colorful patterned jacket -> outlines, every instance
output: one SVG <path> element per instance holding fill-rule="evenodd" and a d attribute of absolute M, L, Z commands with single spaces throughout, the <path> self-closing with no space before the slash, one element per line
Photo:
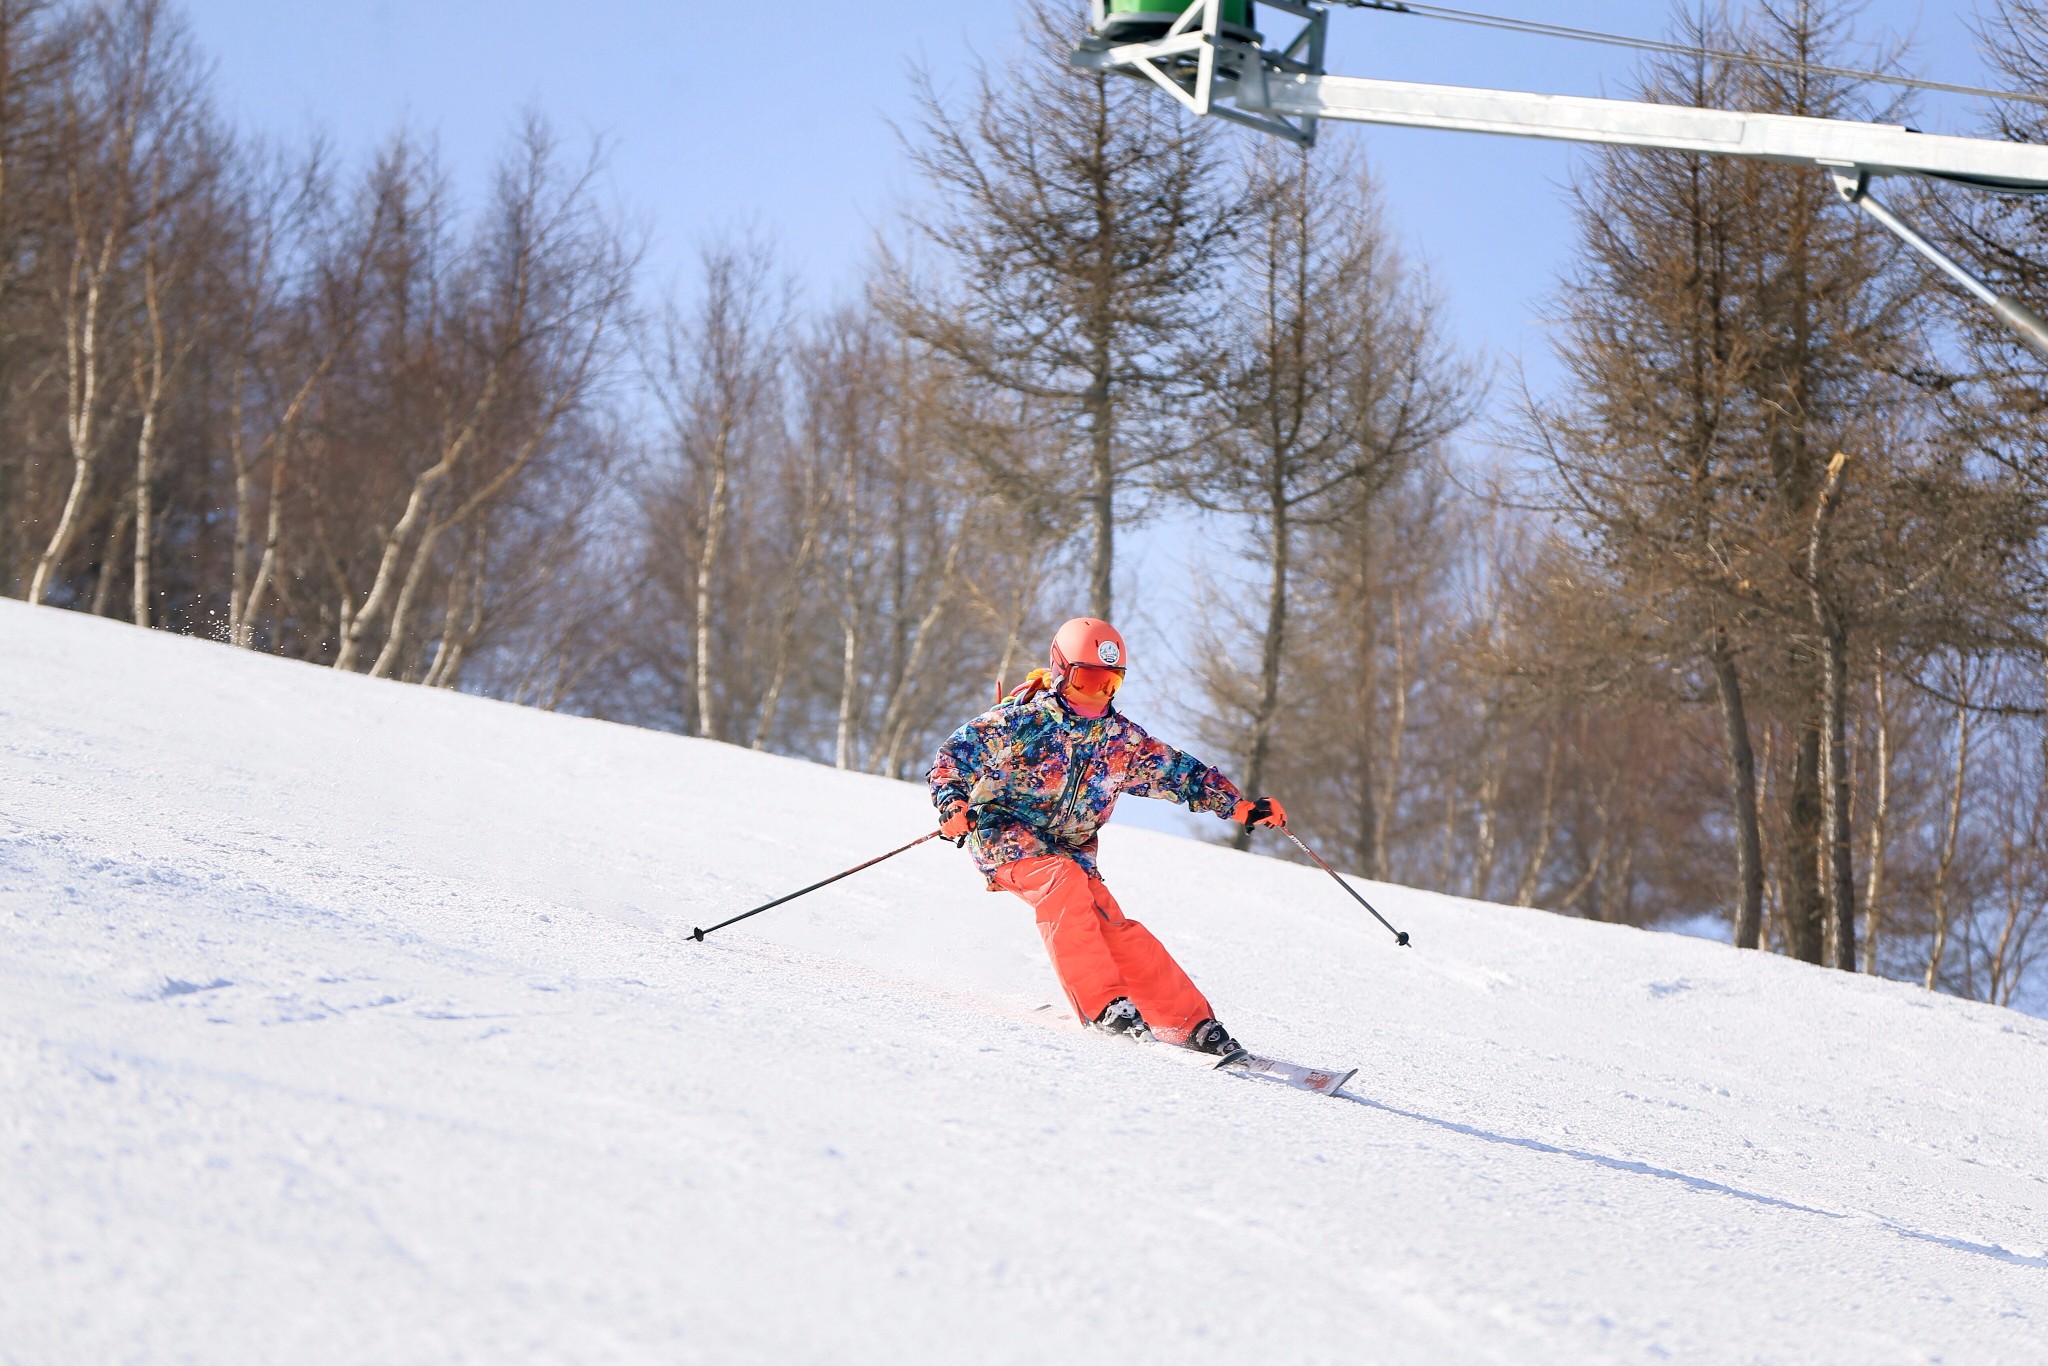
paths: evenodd
<path fill-rule="evenodd" d="M 1194 809 L 1228 817 L 1240 799 L 1239 790 L 1219 772 L 1159 741 L 1113 709 L 1093 720 L 1079 716 L 1053 692 L 1006 701 L 962 726 L 941 747 L 927 777 L 942 819 L 964 803 L 976 819 L 968 845 L 982 874 L 1014 860 L 1053 853 L 1066 853 L 1094 875 L 1098 833 L 1121 794 L 1171 799 Z"/>

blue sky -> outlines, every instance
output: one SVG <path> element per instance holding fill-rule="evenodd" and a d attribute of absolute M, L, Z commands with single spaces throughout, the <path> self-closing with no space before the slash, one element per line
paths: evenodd
<path fill-rule="evenodd" d="M 476 185 L 524 105 L 537 104 L 567 136 L 607 138 L 614 191 L 653 231 L 651 262 L 658 276 L 686 272 L 693 244 L 709 234 L 753 224 L 773 236 L 817 295 L 848 289 L 878 225 L 913 186 L 888 123 L 910 116 L 905 68 L 922 60 L 944 85 L 963 86 L 975 52 L 998 65 L 1014 44 L 1014 9 L 1000 1 L 872 0 L 859 4 L 783 0 L 773 5 L 604 0 L 568 5 L 519 0 L 349 1 L 185 0 L 196 37 L 216 62 L 221 101 L 241 124 L 287 138 L 322 129 L 346 152 L 367 148 L 401 121 L 436 136 L 463 184 Z M 1559 189 L 1574 165 L 1571 149 L 1509 139 L 1350 127 L 1329 136 L 1362 145 L 1388 196 L 1391 223 L 1442 283 L 1459 336 L 1469 345 L 1545 372 L 1537 305 L 1569 250 L 1570 227 Z M 1634 57 L 1618 50 L 1503 34 L 1416 17 L 1341 11 L 1334 16 L 1330 68 L 1343 73 L 1578 93 L 1619 93 Z M 1970 81 L 1982 73 L 1958 12 L 1909 0 L 1877 0 L 1865 9 L 1863 28 L 1916 36 L 1916 66 L 1925 74 Z M 1610 0 L 1472 0 L 1474 7 L 1611 31 L 1657 33 L 1663 7 Z M 1971 111 L 1954 100 L 1920 117 L 1929 131 L 1962 131 Z"/>
<path fill-rule="evenodd" d="M 965 89 L 975 55 L 998 66 L 1015 45 L 1016 11 L 1005 0 L 734 3 L 584 0 L 574 5 L 518 0 L 297 0 L 183 0 L 198 43 L 215 62 L 220 103 L 241 126 L 289 140 L 320 130 L 345 154 L 362 154 L 402 122 L 436 138 L 460 185 L 477 188 L 525 106 L 538 106 L 568 138 L 609 142 L 611 193 L 651 232 L 649 264 L 655 279 L 687 275 L 695 244 L 716 233 L 752 227 L 774 238 L 814 299 L 850 291 L 877 229 L 914 186 L 889 123 L 912 117 L 907 68 L 922 61 L 944 88 Z M 1569 148 L 1513 139 L 1350 126 L 1326 135 L 1361 146 L 1386 195 L 1389 224 L 1436 277 L 1456 339 L 1511 374 L 1519 363 L 1539 389 L 1552 375 L 1538 308 L 1572 248 L 1563 189 L 1578 155 Z M 1621 50 L 1503 34 L 1416 17 L 1341 10 L 1334 16 L 1328 66 L 1339 73 L 1569 93 L 1622 94 L 1635 57 Z M 1179 651 L 1191 564 L 1223 562 L 1193 528 L 1180 524 L 1126 541 L 1121 578 L 1181 586 L 1172 592 L 1132 593 L 1131 644 L 1156 658 Z M 1985 78 L 1960 10 L 1908 0 L 1874 0 L 1862 11 L 1861 31 L 1913 38 L 1912 70 L 1939 79 L 1977 83 Z M 1614 32 L 1661 33 L 1664 6 L 1608 0 L 1471 0 L 1467 7 Z M 1972 106 L 1950 99 L 1928 104 L 1915 121 L 1929 131 L 1969 132 Z M 1139 714 L 1162 695 L 1159 682 L 1135 678 L 1126 702 Z"/>

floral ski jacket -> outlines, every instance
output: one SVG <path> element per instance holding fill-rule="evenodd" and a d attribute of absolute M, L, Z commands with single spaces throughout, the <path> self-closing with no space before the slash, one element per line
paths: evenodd
<path fill-rule="evenodd" d="M 1003 863 L 1057 852 L 1072 857 L 1094 876 L 1098 834 L 1121 794 L 1163 798 L 1228 818 L 1240 799 L 1239 790 L 1220 772 L 1154 738 L 1112 708 L 1097 719 L 1082 718 L 1051 692 L 1004 702 L 963 725 L 941 747 L 928 775 L 935 805 L 943 817 L 962 803 L 971 809 L 975 822 L 968 846 L 984 877 Z"/>

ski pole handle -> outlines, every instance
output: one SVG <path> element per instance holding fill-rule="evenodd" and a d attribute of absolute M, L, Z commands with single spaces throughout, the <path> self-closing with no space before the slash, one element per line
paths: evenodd
<path fill-rule="evenodd" d="M 701 943 L 706 935 L 805 895 L 864 870 L 940 836 L 941 831 L 935 830 L 907 844 L 810 885 L 730 918 L 710 927 L 694 927 L 690 937 Z"/>
<path fill-rule="evenodd" d="M 1280 831 L 1327 873 L 1355 900 L 1366 909 L 1386 928 L 1395 935 L 1397 947 L 1410 947 L 1409 935 L 1404 931 L 1397 930 L 1360 894 L 1335 870 L 1288 828 L 1282 826 Z"/>

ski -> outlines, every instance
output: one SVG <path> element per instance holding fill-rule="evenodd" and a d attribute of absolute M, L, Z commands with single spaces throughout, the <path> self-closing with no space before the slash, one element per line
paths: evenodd
<path fill-rule="evenodd" d="M 1326 1069 L 1314 1068 L 1257 1055 L 1240 1046 L 1230 1053 L 1212 1061 L 1211 1055 L 1176 1045 L 1167 1045 L 1172 1051 L 1188 1053 L 1190 1063 L 1198 1061 L 1212 1070 L 1230 1069 L 1234 1075 L 1263 1079 L 1326 1096 L 1334 1095 L 1355 1075 L 1358 1069 Z M 1049 1003 L 1035 1008 L 1037 1012 L 1049 1011 L 1054 1008 Z M 1086 1032 L 1101 1032 L 1090 1026 L 1082 1026 Z"/>
<path fill-rule="evenodd" d="M 1333 1095 L 1356 1074 L 1357 1069 L 1335 1070 L 1312 1068 L 1256 1055 L 1244 1049 L 1215 1063 L 1216 1070 L 1231 1069 L 1235 1074 L 1261 1078 L 1323 1095 Z"/>

